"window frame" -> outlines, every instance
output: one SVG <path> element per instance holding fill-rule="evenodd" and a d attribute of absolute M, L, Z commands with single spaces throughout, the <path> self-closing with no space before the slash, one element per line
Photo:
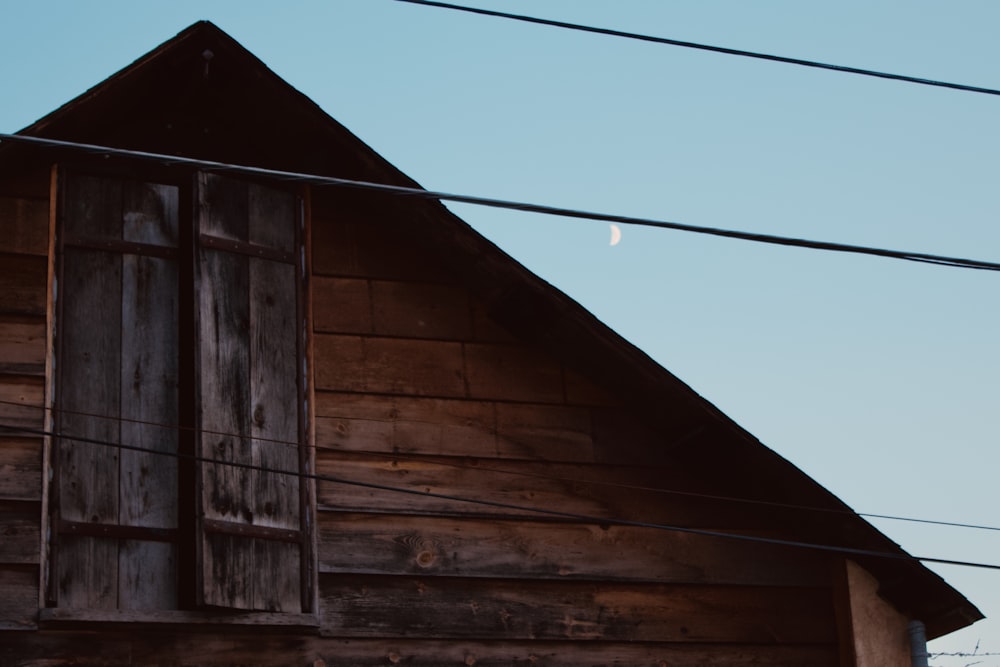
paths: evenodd
<path fill-rule="evenodd" d="M 225 178 L 272 190 L 284 191 L 294 197 L 294 243 L 286 263 L 294 267 L 294 309 L 296 412 L 298 439 L 298 531 L 299 609 L 273 611 L 203 604 L 204 593 L 202 540 L 206 534 L 201 503 L 202 490 L 201 469 L 208 464 L 200 455 L 202 445 L 198 315 L 200 295 L 200 262 L 205 246 L 200 226 L 199 197 L 204 187 L 203 171 L 120 160 L 80 159 L 55 165 L 52 170 L 52 207 L 50 255 L 49 364 L 47 397 L 48 425 L 55 436 L 47 439 L 45 451 L 46 474 L 43 489 L 45 501 L 40 605 L 43 619 L 58 622 L 70 620 L 135 620 L 136 615 L 147 617 L 153 622 L 203 622 L 199 619 L 228 617 L 234 622 L 282 625 L 313 625 L 318 610 L 315 466 L 312 425 L 311 336 L 309 305 L 309 190 L 305 187 L 294 187 L 242 176 Z M 57 580 L 60 536 L 67 533 L 59 515 L 59 436 L 63 349 L 66 337 L 65 301 L 59 294 L 65 275 L 67 181 L 77 175 L 177 187 L 178 244 L 175 252 L 177 277 L 177 448 L 176 535 L 156 535 L 157 529 L 133 529 L 122 525 L 120 516 L 114 530 L 108 532 L 105 525 L 75 526 L 85 534 L 117 539 L 119 546 L 129 537 L 161 539 L 176 545 L 175 564 L 176 604 L 171 608 L 148 609 L 60 607 Z M 248 536 L 266 538 L 275 531 L 248 527 Z M 129 254 L 128 243 L 123 241 L 118 249 L 108 249 L 120 258 Z M 250 255 L 255 249 L 237 247 L 224 250 Z M 243 432 L 242 439 L 253 437 Z"/>

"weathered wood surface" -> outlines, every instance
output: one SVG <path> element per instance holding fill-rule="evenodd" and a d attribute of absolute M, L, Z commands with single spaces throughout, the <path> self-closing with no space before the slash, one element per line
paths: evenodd
<path fill-rule="evenodd" d="M 835 642 L 836 635 L 830 589 L 732 586 L 563 582 L 535 582 L 530 585 L 515 581 L 416 577 L 381 577 L 354 575 L 322 575 L 320 580 L 323 635 L 343 637 L 408 637 L 433 638 L 708 642 L 782 644 Z"/>
<path fill-rule="evenodd" d="M 254 633 L 252 629 L 227 628 L 226 634 L 184 631 L 130 632 L 112 630 L 101 634 L 99 643 L 91 633 L 69 631 L 7 634 L 2 655 L 10 667 L 66 667 L 84 664 L 93 667 L 132 667 L 160 665 L 197 664 L 207 667 L 241 665 L 264 667 L 379 667 L 395 665 L 474 667 L 586 667 L 590 666 L 647 667 L 835 667 L 838 663 L 835 649 L 829 644 L 782 646 L 588 642 L 581 646 L 555 641 L 509 641 L 497 642 L 402 639 L 337 639 L 304 635 L 282 636 Z"/>
<path fill-rule="evenodd" d="M 444 284 L 451 283 L 454 279 L 436 258 L 432 258 L 415 251 L 414 245 L 408 241 L 403 222 L 373 216 L 370 211 L 358 212 L 347 209 L 340 209 L 336 220 L 321 218 L 313 220 L 313 272 L 320 275 L 368 278 Z"/>
<path fill-rule="evenodd" d="M 0 423 L 11 428 L 24 428 L 34 430 L 42 429 L 44 425 L 44 412 L 43 408 L 44 388 L 44 379 L 34 376 L 0 374 Z M 11 433 L 10 428 L 0 429 L 0 436 L 5 436 Z"/>
<path fill-rule="evenodd" d="M 41 468 L 42 464 L 42 440 L 37 438 L 9 436 L 0 434 L 0 498 L 14 500 L 40 500 L 42 488 Z"/>
<path fill-rule="evenodd" d="M 46 256 L 48 247 L 48 228 L 49 204 L 47 200 L 6 197 L 0 197 L 0 252 L 17 253 Z"/>
<path fill-rule="evenodd" d="M 43 319 L 11 316 L 0 316 L 0 373 L 12 373 L 30 375 L 43 375 L 45 370 L 46 340 L 45 324 Z"/>
<path fill-rule="evenodd" d="M 318 277 L 314 286 L 315 314 L 314 326 L 317 331 L 335 333 L 375 334 L 384 336 L 449 340 L 469 340 L 473 338 L 473 322 L 470 297 L 467 291 L 456 286 L 427 283 L 411 283 L 395 281 Z"/>
<path fill-rule="evenodd" d="M 912 664 L 908 628 L 909 618 L 883 599 L 878 593 L 879 583 L 871 574 L 852 561 L 844 559 L 838 583 L 842 588 L 837 592 L 842 633 L 841 640 L 842 652 L 852 660 L 850 664 L 860 667 L 907 667 Z"/>
<path fill-rule="evenodd" d="M 119 415 L 121 384 L 121 257 L 111 253 L 73 248 L 65 254 L 62 293 L 63 321 L 71 324 L 63 328 L 57 366 L 60 370 L 57 393 L 59 431 L 66 436 L 76 436 L 92 442 L 63 437 L 57 442 L 59 516 L 71 521 L 113 524 L 119 520 L 119 450 L 114 446 L 120 443 Z M 68 606 L 114 607 L 117 603 L 118 549 L 115 540 L 65 536 L 60 541 L 55 574 L 60 604 Z M 103 214 L 81 204 L 81 210 L 68 215 L 67 221 L 91 217 L 95 225 L 110 226 L 111 212 Z"/>
<path fill-rule="evenodd" d="M 370 338 L 322 334 L 315 337 L 315 381 L 316 389 L 449 397 L 465 397 L 467 392 L 463 368 L 462 347 L 461 343 L 387 338 Z"/>
<path fill-rule="evenodd" d="M 462 514 L 540 518 L 540 514 L 527 508 L 549 509 L 601 519 L 634 520 L 711 529 L 773 529 L 772 508 L 683 495 L 658 493 L 657 488 L 684 489 L 689 482 L 682 470 L 666 468 L 558 464 L 536 461 L 511 461 L 440 457 L 415 460 L 402 457 L 380 456 L 321 450 L 317 452 L 318 487 L 317 491 L 319 506 L 346 510 L 427 514 Z M 466 502 L 462 498 L 511 505 L 502 507 Z M 437 497 L 425 494 L 436 494 L 455 498 Z M 364 485 L 376 485 L 390 488 L 374 488 Z M 326 480 L 326 476 L 343 482 Z"/>
<path fill-rule="evenodd" d="M 318 515 L 320 572 L 331 573 L 398 574 L 487 578 L 695 583 L 829 587 L 831 566 L 826 555 L 785 547 L 645 528 L 510 520 L 487 520 L 329 512 Z"/>
<path fill-rule="evenodd" d="M 469 397 L 530 402 L 555 403 L 565 402 L 562 368 L 558 363 L 536 350 L 520 345 L 504 345 L 481 343 L 469 343 L 464 345 L 465 366 Z"/>
<path fill-rule="evenodd" d="M 37 566 L 11 565 L 1 565 L 0 570 L 0 634 L 0 663 L 10 664 L 4 652 L 8 650 L 6 645 L 9 635 L 2 632 L 8 630 L 31 630 L 37 627 L 36 623 L 39 600 L 39 571 Z"/>
<path fill-rule="evenodd" d="M 250 466 L 289 472 L 298 471 L 298 358 L 295 266 L 203 247 L 201 251 L 199 342 L 202 456 Z M 204 604 L 242 609 L 297 611 L 301 609 L 298 545 L 261 538 L 208 533 L 204 537 L 202 572 L 202 596 Z M 203 173 L 200 177 L 200 229 L 203 234 L 288 252 L 295 247 L 296 199 L 290 194 Z M 215 463 L 202 463 L 202 508 L 206 519 L 299 530 L 299 482 L 295 476 Z"/>
<path fill-rule="evenodd" d="M 40 536 L 41 504 L 36 501 L 22 501 L 0 500 L 0 564 L 39 564 L 40 550 Z"/>
<path fill-rule="evenodd" d="M 48 267 L 46 258 L 42 257 L 14 254 L 0 253 L 0 314 L 26 315 L 44 317 L 46 310 L 46 298 Z"/>

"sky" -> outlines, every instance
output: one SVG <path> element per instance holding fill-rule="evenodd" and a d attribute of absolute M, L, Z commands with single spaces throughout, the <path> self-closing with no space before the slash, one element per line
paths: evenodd
<path fill-rule="evenodd" d="M 197 20 L 210 19 L 401 170 L 429 189 L 820 240 L 1000 261 L 1000 134 L 996 130 L 1000 98 L 530 25 L 383 0 L 257 1 L 174 0 L 169 3 L 0 0 L 0 133 L 17 131 L 117 71 Z M 858 511 L 1000 526 L 1000 435 L 1000 274 L 727 240 L 656 229 L 623 227 L 621 243 L 611 247 L 608 224 L 456 205 L 449 207 L 515 258 L 582 304 L 739 423 Z M 788 0 L 466 0 L 471 5 L 691 41 L 1000 89 L 1000 3 L 984 0 L 842 0 L 833 4 Z M 931 565 L 989 618 L 930 645 L 933 652 L 1000 653 L 1000 571 Z M 1000 563 L 1000 532 L 878 520 L 875 525 L 914 555 Z M 932 665 L 1000 665 L 1000 657 L 937 657 Z"/>

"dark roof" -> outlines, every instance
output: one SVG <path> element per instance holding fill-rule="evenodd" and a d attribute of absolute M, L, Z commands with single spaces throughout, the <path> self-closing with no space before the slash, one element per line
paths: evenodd
<path fill-rule="evenodd" d="M 412 243 L 434 246 L 500 323 L 611 389 L 656 429 L 665 444 L 661 450 L 630 452 L 634 460 L 675 462 L 710 471 L 728 495 L 835 511 L 826 513 L 777 508 L 769 511 L 778 527 L 790 530 L 800 540 L 903 554 L 902 549 L 789 462 L 764 445 L 636 347 L 624 340 L 573 300 L 520 265 L 436 201 L 384 196 L 370 200 L 412 222 Z M 95 87 L 25 129 L 22 134 L 247 165 L 414 187 L 418 186 L 212 23 L 199 22 Z M 857 556 L 856 560 L 880 580 L 880 594 L 906 613 L 925 622 L 930 637 L 941 636 L 984 617 L 968 600 L 918 561 Z M 22 160 L 36 159 L 37 149 L 5 144 L 0 151 L 0 173 Z"/>

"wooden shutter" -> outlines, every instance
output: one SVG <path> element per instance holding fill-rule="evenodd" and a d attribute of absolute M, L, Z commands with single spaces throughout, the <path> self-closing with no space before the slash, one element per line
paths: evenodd
<path fill-rule="evenodd" d="M 307 544 L 302 526 L 300 465 L 301 411 L 297 286 L 299 205 L 295 196 L 289 193 L 216 175 L 199 175 L 197 237 L 199 258 L 197 329 L 200 457 L 199 474 L 201 517 L 200 603 L 208 606 L 288 612 L 303 612 L 302 560 Z"/>
<path fill-rule="evenodd" d="M 95 608 L 168 609 L 176 607 L 177 473 L 177 450 L 178 190 L 173 186 L 62 173 L 59 241 L 61 266 L 56 287 L 58 352 L 56 358 L 55 417 L 57 431 L 65 436 L 55 440 L 52 563 L 49 599 L 62 607 Z M 163 455 L 119 449 L 118 444 L 169 454 Z"/>

